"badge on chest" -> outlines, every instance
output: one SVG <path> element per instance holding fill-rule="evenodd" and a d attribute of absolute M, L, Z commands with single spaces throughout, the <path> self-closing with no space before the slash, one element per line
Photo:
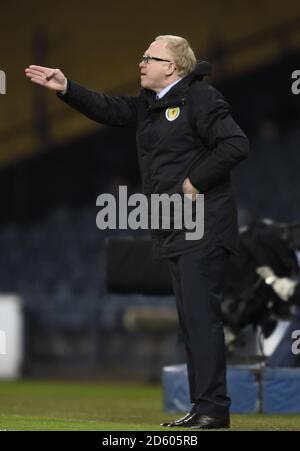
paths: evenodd
<path fill-rule="evenodd" d="M 166 110 L 165 114 L 168 121 L 173 121 L 177 119 L 180 113 L 180 107 L 171 107 Z"/>

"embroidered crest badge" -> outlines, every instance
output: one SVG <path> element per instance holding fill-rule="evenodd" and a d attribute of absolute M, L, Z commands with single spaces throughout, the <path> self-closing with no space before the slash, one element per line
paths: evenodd
<path fill-rule="evenodd" d="M 178 107 L 171 107 L 167 109 L 165 114 L 168 121 L 172 121 L 176 120 L 180 113 L 180 108 Z"/>

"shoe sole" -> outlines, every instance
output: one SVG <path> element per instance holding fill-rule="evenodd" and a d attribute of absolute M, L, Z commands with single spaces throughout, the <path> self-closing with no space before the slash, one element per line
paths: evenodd
<path fill-rule="evenodd" d="M 191 429 L 208 430 L 223 430 L 230 429 L 230 426 L 219 426 L 215 427 L 205 426 L 185 426 L 186 428 Z"/>

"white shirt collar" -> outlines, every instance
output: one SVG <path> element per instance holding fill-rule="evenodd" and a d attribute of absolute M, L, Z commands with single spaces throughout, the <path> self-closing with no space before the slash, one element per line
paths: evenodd
<path fill-rule="evenodd" d="M 156 98 L 159 99 L 160 99 L 174 86 L 181 80 L 181 78 L 177 80 L 171 84 L 166 87 L 161 91 L 157 94 L 156 93 Z"/>

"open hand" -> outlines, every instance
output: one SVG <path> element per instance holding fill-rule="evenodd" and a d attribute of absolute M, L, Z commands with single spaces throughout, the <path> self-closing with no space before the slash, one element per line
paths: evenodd
<path fill-rule="evenodd" d="M 67 87 L 67 79 L 63 73 L 58 69 L 49 68 L 35 65 L 31 65 L 25 69 L 26 76 L 33 82 L 40 85 L 52 90 L 57 91 L 65 91 Z"/>

